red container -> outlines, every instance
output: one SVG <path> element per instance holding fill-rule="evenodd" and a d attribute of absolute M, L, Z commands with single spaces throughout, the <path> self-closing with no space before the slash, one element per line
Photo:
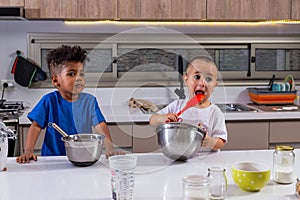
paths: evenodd
<path fill-rule="evenodd" d="M 246 88 L 248 89 L 248 93 L 251 101 L 257 104 L 275 104 L 273 105 L 282 104 L 294 104 L 294 102 L 297 96 L 297 91 L 271 91 L 267 88 Z"/>

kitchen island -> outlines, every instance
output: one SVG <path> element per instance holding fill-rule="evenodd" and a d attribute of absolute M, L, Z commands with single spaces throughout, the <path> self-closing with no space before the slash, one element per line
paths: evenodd
<path fill-rule="evenodd" d="M 269 183 L 259 192 L 245 192 L 239 189 L 235 184 L 231 176 L 231 165 L 236 162 L 245 161 L 259 162 L 264 163 L 272 169 L 272 160 L 273 150 L 257 150 L 253 151 L 220 151 L 211 153 L 203 152 L 186 162 L 175 162 L 158 153 L 140 154 L 135 154 L 138 158 L 137 167 L 135 171 L 136 175 L 134 193 L 134 199 L 139 200 L 155 200 L 164 199 L 177 200 L 182 199 L 182 177 L 191 174 L 199 174 L 206 175 L 209 167 L 216 166 L 225 167 L 228 181 L 227 199 L 247 200 L 251 200 L 255 199 L 260 200 L 288 200 L 297 199 L 295 195 L 295 183 L 286 185 L 274 183 L 271 176 Z M 0 173 L 0 200 L 14 200 L 18 199 L 27 200 L 27 199 L 34 200 L 69 200 L 107 200 L 111 199 L 110 171 L 108 167 L 108 160 L 102 155 L 99 162 L 92 166 L 88 167 L 77 167 L 72 165 L 65 156 L 59 157 L 39 157 L 37 162 L 33 161 L 29 164 L 19 164 L 15 162 L 15 158 L 8 158 L 7 171 Z M 300 177 L 300 149 L 296 149 L 295 175 Z"/>

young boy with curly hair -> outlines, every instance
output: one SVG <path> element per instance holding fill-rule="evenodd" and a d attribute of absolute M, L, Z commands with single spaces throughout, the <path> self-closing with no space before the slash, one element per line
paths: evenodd
<path fill-rule="evenodd" d="M 52 82 L 57 90 L 43 96 L 42 98 L 28 115 L 28 117 L 32 123 L 29 129 L 24 152 L 21 156 L 17 157 L 16 161 L 20 163 L 26 163 L 30 160 L 37 160 L 37 157 L 34 153 L 34 147 L 39 136 L 41 129 L 46 129 L 46 131 L 41 153 L 42 156 L 57 156 L 66 155 L 64 144 L 61 139 L 62 135 L 53 128 L 48 127 L 48 123 L 51 122 L 55 123 L 63 130 L 70 135 L 80 133 L 92 133 L 92 126 L 94 127 L 97 133 L 105 135 L 104 145 L 106 150 L 106 156 L 109 156 L 117 154 L 125 154 L 122 152 L 115 152 L 113 146 L 109 130 L 105 121 L 105 119 L 100 110 L 96 97 L 90 94 L 83 92 L 85 86 L 84 67 L 84 62 L 87 57 L 87 52 L 78 46 L 66 46 L 62 46 L 49 52 L 47 56 L 47 61 Z"/>

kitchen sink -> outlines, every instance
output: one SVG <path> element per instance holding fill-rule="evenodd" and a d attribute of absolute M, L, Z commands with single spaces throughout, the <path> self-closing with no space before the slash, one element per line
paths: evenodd
<path fill-rule="evenodd" d="M 237 103 L 227 103 L 225 104 L 216 104 L 221 110 L 223 112 L 257 112 L 259 111 L 253 108 L 251 108 L 245 105 Z"/>

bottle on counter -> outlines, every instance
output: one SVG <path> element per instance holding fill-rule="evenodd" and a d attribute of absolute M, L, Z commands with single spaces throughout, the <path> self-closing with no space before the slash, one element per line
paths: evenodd
<path fill-rule="evenodd" d="M 294 171 L 295 155 L 293 151 L 295 147 L 288 145 L 276 145 L 275 147 L 275 151 L 273 154 L 273 178 L 275 182 L 283 184 L 289 184 L 293 182 L 294 180 Z"/>
<path fill-rule="evenodd" d="M 209 199 L 219 200 L 223 199 L 222 200 L 226 198 L 227 184 L 227 178 L 225 173 L 225 169 L 220 167 L 210 167 L 212 168 L 208 168 L 208 175 L 207 175 L 209 179 Z"/>

